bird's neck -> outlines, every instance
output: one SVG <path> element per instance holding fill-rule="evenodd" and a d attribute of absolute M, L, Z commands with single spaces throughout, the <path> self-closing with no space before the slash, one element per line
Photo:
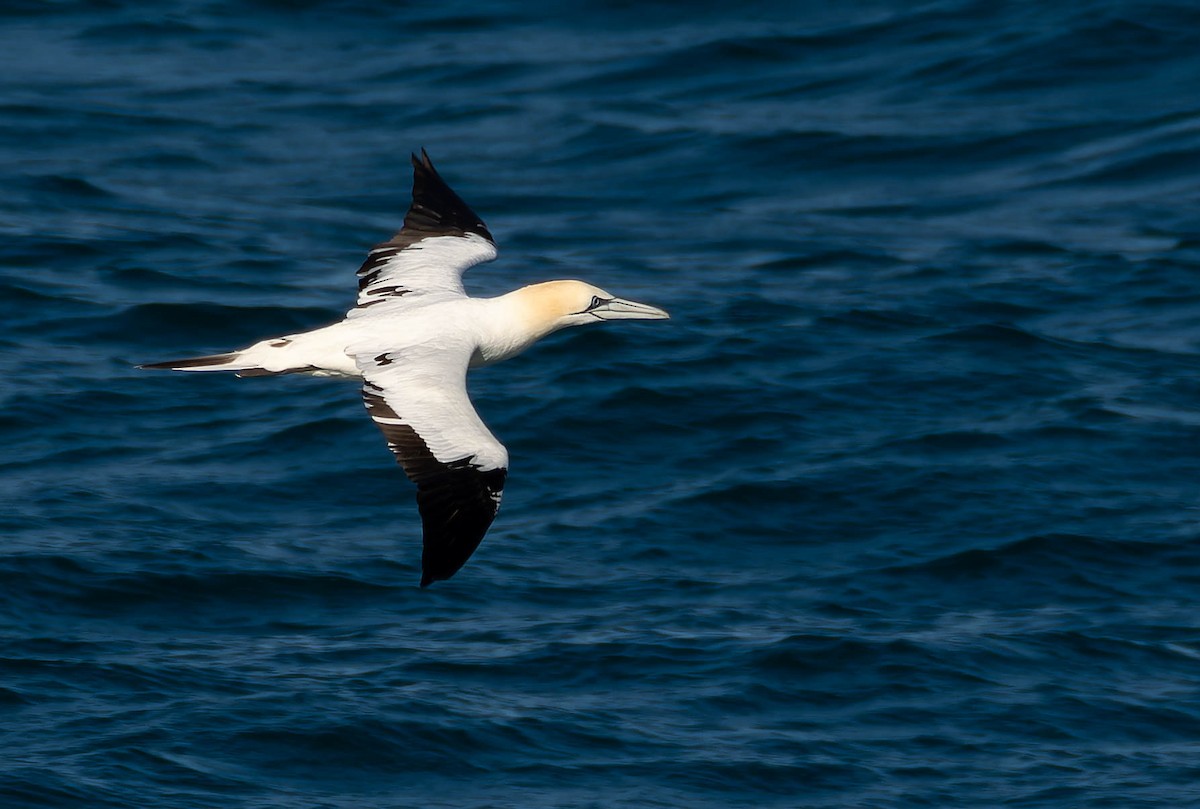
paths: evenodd
<path fill-rule="evenodd" d="M 522 352 L 539 340 L 562 327 L 560 312 L 561 307 L 554 294 L 552 282 L 520 288 L 502 296 L 482 301 L 484 308 L 483 326 L 479 348 L 473 366 L 485 365 L 511 358 Z"/>

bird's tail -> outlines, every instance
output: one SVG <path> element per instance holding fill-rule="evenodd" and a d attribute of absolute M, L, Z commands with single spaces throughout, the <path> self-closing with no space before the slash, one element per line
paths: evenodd
<path fill-rule="evenodd" d="M 298 372 L 305 369 L 267 370 L 247 356 L 252 350 L 245 350 L 162 362 L 148 363 L 136 366 L 141 369 L 164 370 L 175 370 L 193 372 L 234 372 L 240 377 L 248 377 L 267 376 Z"/>

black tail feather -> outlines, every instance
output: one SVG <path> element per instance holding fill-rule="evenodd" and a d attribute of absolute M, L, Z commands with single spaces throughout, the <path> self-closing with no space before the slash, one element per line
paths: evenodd
<path fill-rule="evenodd" d="M 220 354 L 162 362 L 150 363 L 138 365 L 138 369 L 165 370 L 172 370 L 218 366 L 231 363 L 237 357 L 235 353 Z M 236 366 L 227 369 L 233 371 L 240 370 Z"/>

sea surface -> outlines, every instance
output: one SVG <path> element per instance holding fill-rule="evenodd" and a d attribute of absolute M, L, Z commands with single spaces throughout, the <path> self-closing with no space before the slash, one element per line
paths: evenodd
<path fill-rule="evenodd" d="M 366 807 L 1200 807 L 1200 7 L 1192 2 L 625 2 L 48 2 L 15 0 L 0 11 L 0 807 L 347 809 Z M 354 269 L 403 220 L 411 185 L 410 153 L 423 147 L 496 235 L 502 257 L 466 276 L 474 295 L 572 276 L 671 311 L 672 320 L 574 328 L 470 379 L 476 407 L 512 456 L 503 509 L 479 551 L 454 579 L 419 590 L 420 527 L 412 489 L 366 415 L 355 383 L 295 377 L 252 379 L 136 371 L 137 363 L 218 351 L 337 320 L 354 301 Z"/>

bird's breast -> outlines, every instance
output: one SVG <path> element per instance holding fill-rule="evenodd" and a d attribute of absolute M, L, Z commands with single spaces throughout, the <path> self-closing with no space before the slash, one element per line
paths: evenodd
<path fill-rule="evenodd" d="M 513 357 L 521 353 L 528 348 L 532 341 L 524 341 L 514 338 L 485 339 L 477 345 L 470 361 L 470 367 L 479 367 L 496 363 Z"/>

